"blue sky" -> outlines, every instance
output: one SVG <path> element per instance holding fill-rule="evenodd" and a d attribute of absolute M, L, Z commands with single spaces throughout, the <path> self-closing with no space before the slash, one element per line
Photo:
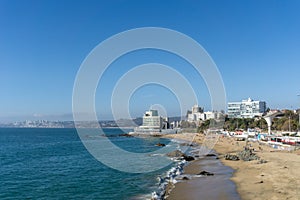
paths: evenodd
<path fill-rule="evenodd" d="M 0 121 L 8 121 L 28 119 L 71 119 L 72 107 L 72 91 L 76 74 L 82 62 L 92 49 L 102 41 L 115 34 L 130 29 L 142 27 L 164 27 L 179 31 L 191 37 L 203 46 L 210 55 L 218 67 L 223 79 L 228 101 L 238 101 L 249 97 L 259 100 L 265 100 L 269 108 L 299 108 L 300 100 L 297 96 L 300 92 L 300 37 L 300 2 L 295 0 L 283 1 L 239 1 L 235 0 L 223 1 L 212 0 L 202 1 L 51 1 L 24 1 L 0 0 Z M 163 52 L 140 51 L 125 58 L 120 58 L 112 67 L 112 73 L 107 72 L 105 87 L 96 94 L 96 107 L 103 119 L 111 118 L 110 112 L 108 108 L 110 104 L 109 95 L 118 77 L 135 65 L 151 62 L 165 63 L 177 69 L 189 79 L 197 92 L 199 104 L 209 110 L 210 106 L 209 95 L 201 77 L 195 77 L 192 69 L 184 67 L 187 63 Z M 176 99 L 169 91 L 156 85 L 142 87 L 133 95 L 130 101 L 130 112 L 134 118 L 140 115 L 153 104 L 163 104 L 171 115 L 178 115 Z"/>

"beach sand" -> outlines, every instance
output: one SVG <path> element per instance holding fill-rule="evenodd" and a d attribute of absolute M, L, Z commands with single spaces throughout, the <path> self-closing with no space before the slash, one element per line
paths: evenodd
<path fill-rule="evenodd" d="M 265 145 L 261 145 L 256 142 L 248 142 L 255 150 L 255 152 L 259 157 L 268 162 L 259 164 L 257 160 L 251 161 L 233 161 L 224 159 L 224 155 L 228 153 L 235 153 L 243 150 L 246 143 L 245 141 L 235 141 L 234 138 L 224 137 L 219 137 L 219 138 L 213 150 L 217 152 L 220 161 L 226 166 L 231 167 L 234 171 L 233 175 L 230 179 L 236 184 L 234 186 L 230 185 L 230 182 L 225 182 L 228 184 L 223 184 L 218 183 L 220 179 L 216 178 L 221 175 L 216 173 L 214 178 L 210 177 L 202 177 L 197 179 L 193 179 L 177 183 L 168 198 L 169 200 L 192 199 L 239 199 L 233 192 L 235 187 L 241 199 L 249 200 L 258 199 L 268 199 L 276 200 L 291 199 L 300 200 L 300 150 L 290 152 L 277 150 Z M 197 133 L 195 138 L 192 136 L 196 134 L 186 133 L 178 134 L 169 135 L 166 137 L 187 140 L 192 140 L 197 143 L 202 144 L 204 140 L 205 136 Z M 185 173 L 190 173 L 193 169 L 195 174 L 200 172 L 199 166 L 205 166 L 205 170 L 209 172 L 215 170 L 204 163 L 196 163 L 200 161 L 195 161 L 185 168 Z M 231 174 L 225 171 L 222 178 L 226 178 L 225 174 Z M 206 196 L 211 193 L 213 195 Z"/>

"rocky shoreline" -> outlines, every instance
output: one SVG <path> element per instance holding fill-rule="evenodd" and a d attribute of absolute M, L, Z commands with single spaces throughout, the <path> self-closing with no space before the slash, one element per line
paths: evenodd
<path fill-rule="evenodd" d="M 159 192 L 152 193 L 152 200 L 161 199 L 178 199 L 177 197 L 181 197 L 179 199 L 187 199 L 186 196 L 182 196 L 183 193 L 179 194 L 175 192 L 175 196 L 173 190 L 178 191 L 177 186 L 189 182 L 196 182 L 196 184 L 202 184 L 203 181 L 214 181 L 216 186 L 229 185 L 221 192 L 229 199 L 239 199 L 235 186 L 229 179 L 232 174 L 232 169 L 221 165 L 219 159 L 218 155 L 214 153 L 210 153 L 201 157 L 199 157 L 198 153 L 192 153 L 188 155 L 179 150 L 176 150 L 165 154 L 169 157 L 173 158 L 182 162 L 180 166 L 173 168 L 167 172 L 167 176 L 160 180 Z M 209 193 L 205 190 L 197 190 L 197 195 L 193 198 L 198 200 L 198 194 L 201 193 L 201 195 L 206 197 L 206 199 L 212 199 L 216 192 Z M 189 147 L 195 149 L 190 152 L 194 152 L 200 148 L 198 145 L 184 142 L 186 143 L 180 143 L 180 147 L 181 146 Z M 211 168 L 205 165 L 213 165 L 215 168 L 213 172 L 208 169 Z M 214 177 L 216 173 L 218 175 L 212 179 L 208 177 Z M 190 195 L 188 199 L 193 199 Z M 208 179 L 201 180 L 206 177 Z"/>

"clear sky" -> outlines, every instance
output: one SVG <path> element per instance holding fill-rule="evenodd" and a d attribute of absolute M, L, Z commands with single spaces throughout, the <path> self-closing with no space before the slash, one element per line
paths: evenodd
<path fill-rule="evenodd" d="M 145 1 L 141 0 L 123 1 L 58 1 L 52 0 L 46 1 L 28 1 L 0 0 L 0 121 L 31 119 L 71 119 L 72 107 L 72 91 L 76 74 L 81 64 L 90 51 L 102 41 L 115 34 L 130 29 L 142 27 L 164 27 L 179 31 L 191 37 L 201 44 L 210 55 L 218 67 L 223 79 L 228 101 L 238 101 L 250 97 L 256 100 L 265 100 L 269 108 L 283 108 L 294 109 L 300 107 L 300 97 L 296 97 L 300 92 L 300 1 L 295 0 L 269 1 L 208 0 L 204 1 Z M 199 104 L 209 111 L 210 105 L 210 99 L 204 83 L 192 82 L 195 78 L 192 70 L 188 70 L 182 66 L 188 65 L 172 55 L 161 52 L 152 51 L 140 51 L 119 59 L 110 73 L 105 77 L 106 83 L 103 91 L 96 94 L 96 106 L 103 120 L 111 118 L 108 108 L 110 104 L 109 98 L 101 95 L 112 90 L 114 84 L 124 71 L 143 63 L 154 62 L 166 64 L 180 70 L 193 84 L 199 99 Z M 136 91 L 130 100 L 130 111 L 133 117 L 140 116 L 150 106 L 154 104 L 163 104 L 170 115 L 178 115 L 176 99 L 168 90 L 157 85 L 148 85 Z"/>

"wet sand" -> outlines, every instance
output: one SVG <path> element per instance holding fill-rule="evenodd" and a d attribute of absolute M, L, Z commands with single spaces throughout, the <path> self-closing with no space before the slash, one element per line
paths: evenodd
<path fill-rule="evenodd" d="M 196 161 L 187 166 L 184 170 L 184 176 L 193 177 L 189 180 L 177 183 L 175 189 L 172 190 L 168 198 L 169 200 L 178 199 L 187 199 L 191 200 L 208 199 L 236 200 L 240 199 L 238 194 L 234 183 L 229 179 L 232 175 L 233 171 L 230 167 L 225 166 L 218 160 L 214 157 L 207 157 Z M 194 177 L 192 176 L 204 170 L 214 174 L 214 176 L 210 176 Z"/>
<path fill-rule="evenodd" d="M 241 199 L 270 199 L 274 200 L 291 199 L 300 200 L 300 150 L 291 152 L 283 151 L 279 151 L 267 146 L 254 142 L 248 143 L 255 149 L 255 153 L 268 163 L 259 164 L 257 160 L 251 161 L 234 161 L 226 160 L 223 158 L 226 153 L 235 153 L 242 150 L 246 143 L 245 141 L 236 141 L 232 138 L 224 137 L 220 137 L 214 148 L 220 157 L 219 161 L 226 166 L 231 167 L 234 171 L 233 175 L 225 171 L 218 169 L 214 176 L 202 177 L 177 183 L 167 199 L 173 200 L 186 199 L 231 199 L 240 198 L 233 192 L 235 187 Z M 196 161 L 186 168 L 185 169 L 185 173 L 192 173 L 188 170 L 193 170 L 197 173 L 202 170 L 211 172 L 214 170 L 217 163 L 210 163 L 213 165 Z M 167 136 L 170 138 L 189 140 L 193 139 L 192 134 L 176 134 Z M 203 142 L 204 138 L 203 134 L 196 134 L 198 135 L 192 140 L 200 144 Z M 219 184 L 220 180 L 225 181 L 225 184 Z M 230 184 L 229 179 L 233 181 L 236 184 Z M 201 162 L 208 162 L 207 159 Z"/>

